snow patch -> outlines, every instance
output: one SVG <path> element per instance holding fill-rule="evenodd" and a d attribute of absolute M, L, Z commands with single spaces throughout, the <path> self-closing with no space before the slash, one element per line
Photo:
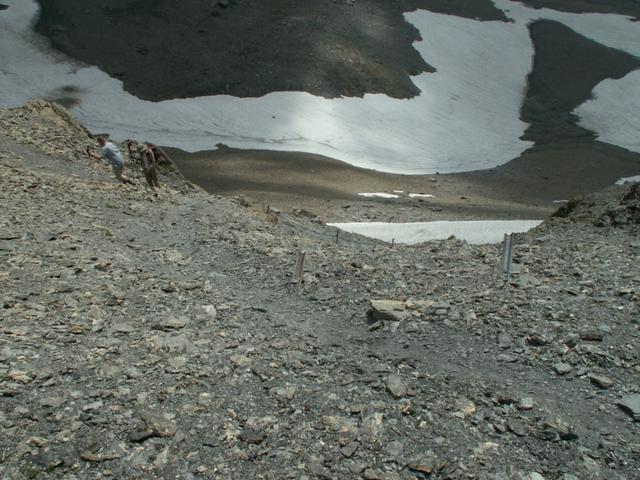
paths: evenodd
<path fill-rule="evenodd" d="M 435 198 L 435 196 L 431 194 L 412 193 L 411 194 L 410 192 L 409 197 L 414 198 Z"/>
<path fill-rule="evenodd" d="M 640 176 L 633 176 L 631 177 L 624 177 L 619 179 L 614 183 L 617 185 L 624 185 L 630 183 L 640 182 Z"/>
<path fill-rule="evenodd" d="M 431 240 L 443 240 L 453 236 L 473 244 L 498 243 L 502 241 L 505 233 L 514 233 L 525 232 L 543 223 L 539 220 L 517 220 L 513 221 L 448 221 L 426 222 L 398 223 L 372 222 L 346 223 L 332 223 L 328 224 L 342 230 L 385 241 L 411 245 Z"/>
<path fill-rule="evenodd" d="M 395 199 L 399 198 L 399 195 L 380 192 L 381 193 L 360 193 L 357 195 L 370 198 L 376 197 L 390 199 Z"/>

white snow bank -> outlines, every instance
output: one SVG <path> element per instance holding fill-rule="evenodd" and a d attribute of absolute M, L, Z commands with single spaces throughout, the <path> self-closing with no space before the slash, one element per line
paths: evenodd
<path fill-rule="evenodd" d="M 394 190 L 394 193 L 390 194 L 390 193 L 379 192 L 365 193 L 358 193 L 359 196 L 367 197 L 372 198 L 374 197 L 390 199 L 395 199 L 400 198 L 401 195 L 398 194 L 404 194 L 404 191 Z M 435 196 L 430 194 L 410 193 L 409 192 L 408 197 L 413 198 L 435 198 Z"/>
<path fill-rule="evenodd" d="M 640 152 L 640 71 L 635 71 L 619 80 L 606 80 L 600 83 L 594 90 L 594 98 L 584 103 L 574 112 L 581 118 L 580 125 L 596 132 L 599 140 L 626 148 L 631 151 Z M 636 55 L 640 57 L 640 48 Z"/>
<path fill-rule="evenodd" d="M 400 196 L 396 194 L 392 194 L 381 192 L 378 193 L 358 193 L 359 197 L 360 196 L 371 198 L 375 197 L 391 199 L 396 199 Z"/>
<path fill-rule="evenodd" d="M 435 198 L 435 196 L 431 194 L 409 193 L 409 197 L 414 198 Z"/>
<path fill-rule="evenodd" d="M 415 244 L 431 240 L 442 240 L 454 236 L 473 244 L 497 243 L 502 241 L 505 233 L 514 233 L 528 231 L 543 222 L 539 220 L 518 220 L 514 221 L 442 221 L 430 222 L 396 223 L 373 222 L 367 223 L 332 223 L 328 224 L 342 230 L 363 235 L 385 241 L 406 244 Z"/>
<path fill-rule="evenodd" d="M 619 179 L 614 183 L 617 185 L 625 185 L 623 184 L 631 183 L 640 182 L 640 176 L 634 176 L 630 177 L 624 177 Z"/>

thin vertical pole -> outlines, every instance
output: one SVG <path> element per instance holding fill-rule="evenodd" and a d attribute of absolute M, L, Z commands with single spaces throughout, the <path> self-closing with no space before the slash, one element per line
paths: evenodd
<path fill-rule="evenodd" d="M 503 274 L 506 274 L 508 284 L 511 272 L 512 261 L 513 243 L 511 234 L 505 234 L 504 237 L 503 247 L 502 254 L 502 261 L 501 268 Z"/>
<path fill-rule="evenodd" d="M 303 275 L 304 262 L 306 254 L 306 252 L 301 250 L 297 254 L 297 259 L 294 271 L 293 278 L 299 285 L 302 283 Z"/>

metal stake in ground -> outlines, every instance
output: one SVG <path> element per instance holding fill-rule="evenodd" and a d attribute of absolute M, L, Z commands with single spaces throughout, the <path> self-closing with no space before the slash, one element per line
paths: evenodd
<path fill-rule="evenodd" d="M 506 274 L 507 284 L 508 284 L 511 272 L 512 258 L 512 251 L 513 247 L 512 236 L 511 234 L 505 234 L 504 239 L 502 253 L 502 258 L 501 269 L 503 274 Z"/>
<path fill-rule="evenodd" d="M 302 283 L 303 273 L 304 262 L 306 254 L 306 252 L 301 250 L 297 254 L 297 259 L 293 275 L 293 280 L 297 282 L 299 285 Z"/>

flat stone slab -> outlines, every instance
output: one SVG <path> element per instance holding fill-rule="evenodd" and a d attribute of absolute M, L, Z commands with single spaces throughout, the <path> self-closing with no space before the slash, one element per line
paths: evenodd
<path fill-rule="evenodd" d="M 599 388 L 606 389 L 610 388 L 614 385 L 614 381 L 608 377 L 603 375 L 595 374 L 590 374 L 589 377 L 590 381 Z"/>
<path fill-rule="evenodd" d="M 394 398 L 398 399 L 402 398 L 407 395 L 408 389 L 406 385 L 400 376 L 393 374 L 386 376 L 385 383 L 386 387 L 388 391 L 392 394 Z"/>
<path fill-rule="evenodd" d="M 640 421 L 640 394 L 633 394 L 631 395 L 627 395 L 621 398 L 617 403 L 617 405 L 634 419 L 634 421 Z"/>
<path fill-rule="evenodd" d="M 411 317 L 411 315 L 406 309 L 406 303 L 401 301 L 391 300 L 370 300 L 370 313 L 374 320 L 389 321 L 400 321 L 405 320 Z"/>
<path fill-rule="evenodd" d="M 553 367 L 556 373 L 561 376 L 569 374 L 573 369 L 573 367 L 566 363 L 560 362 L 555 364 L 554 363 Z"/>

